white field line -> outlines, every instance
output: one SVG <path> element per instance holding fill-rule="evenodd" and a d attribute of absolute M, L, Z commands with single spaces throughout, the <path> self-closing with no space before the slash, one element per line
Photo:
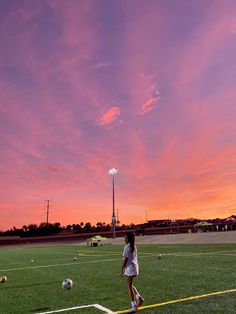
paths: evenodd
<path fill-rule="evenodd" d="M 161 255 L 168 256 L 181 256 L 179 257 L 183 256 L 186 257 L 190 256 L 190 257 L 194 256 L 211 255 L 216 255 L 214 256 L 220 255 L 224 255 L 224 253 L 229 253 L 236 252 L 236 250 L 230 250 L 226 251 L 222 251 L 208 252 L 188 252 L 190 253 L 186 252 L 172 253 L 161 254 Z M 234 255 L 236 254 L 231 254 Z"/>
<path fill-rule="evenodd" d="M 231 254 L 225 253 L 227 254 L 215 254 L 215 256 L 232 256 L 236 257 L 236 254 Z"/>
<path fill-rule="evenodd" d="M 47 265 L 42 265 L 26 267 L 13 268 L 7 269 L 0 269 L 0 271 L 14 271 L 21 270 L 34 269 L 43 268 L 58 267 L 76 265 L 87 264 L 94 263 L 105 262 L 116 261 L 121 260 L 121 258 L 117 259 L 110 259 L 104 260 L 90 261 L 80 262 L 74 263 L 76 262 L 70 263 L 55 264 Z"/>
<path fill-rule="evenodd" d="M 95 256 L 114 255 L 120 255 L 121 257 L 121 253 L 113 251 L 112 252 L 100 251 L 100 249 L 98 253 L 106 253 L 102 255 L 100 254 L 94 254 L 96 252 L 93 252 L 90 250 L 80 250 L 82 251 L 77 253 L 75 252 L 70 252 L 72 253 L 66 252 L 61 252 L 63 253 L 57 252 L 55 252 L 51 251 L 46 253 L 55 254 L 68 254 L 73 255 L 73 254 L 81 256 Z M 236 252 L 236 250 L 223 250 L 225 251 L 207 252 L 185 252 L 167 253 L 159 253 L 159 254 L 164 255 L 177 255 L 181 254 L 188 255 L 197 255 L 212 254 L 228 253 Z M 142 255 L 152 255 L 153 257 L 154 253 L 146 252 L 139 252 L 139 256 Z M 89 253 L 90 254 L 83 254 L 85 253 Z M 159 252 L 155 253 L 156 254 L 158 254 L 158 253 Z"/>
<path fill-rule="evenodd" d="M 79 253 L 75 252 L 57 252 L 49 251 L 44 254 L 53 254 L 64 255 L 62 254 L 71 255 L 76 255 Z"/>
<path fill-rule="evenodd" d="M 114 312 L 109 309 L 98 304 L 94 304 L 94 308 L 95 307 L 105 312 L 106 313 L 110 314 L 114 314 L 116 312 Z"/>
<path fill-rule="evenodd" d="M 91 254 L 91 252 L 89 253 L 79 253 L 79 256 L 87 256 L 85 257 L 94 256 L 111 256 L 113 255 L 118 256 L 122 256 L 122 254 L 120 253 L 107 253 L 103 254 L 105 253 L 101 254 Z"/>
<path fill-rule="evenodd" d="M 56 252 L 50 251 L 45 254 L 58 254 L 58 255 L 62 254 L 78 256 L 98 256 L 115 255 L 121 255 L 121 253 L 117 252 L 110 252 L 100 251 L 97 253 L 104 253 L 102 254 L 93 254 L 96 253 L 91 251 L 86 250 L 79 252 Z M 87 254 L 88 253 L 90 254 Z"/>
<path fill-rule="evenodd" d="M 37 313 L 40 314 L 46 314 L 59 313 L 67 311 L 72 311 L 78 309 L 93 307 L 94 307 L 106 313 L 111 314 L 112 314 L 116 313 L 107 308 L 99 304 L 93 304 L 89 305 L 86 305 L 78 306 L 56 310 L 44 312 Z"/>
<path fill-rule="evenodd" d="M 40 314 L 45 314 L 58 313 L 62 312 L 75 310 L 78 309 L 85 308 L 94 307 L 94 305 L 85 305 L 81 306 L 78 306 L 67 308 L 62 309 L 53 311 L 43 312 L 37 313 Z"/>
<path fill-rule="evenodd" d="M 123 258 L 121 257 L 122 258 L 117 258 L 101 260 L 79 262 L 55 264 L 43 265 L 24 267 L 13 268 L 5 269 L 0 269 L 1 272 L 14 271 L 20 270 L 37 269 L 42 268 L 59 267 L 66 266 L 88 264 L 93 263 L 108 262 L 119 261 Z M 235 252 L 236 250 L 229 250 L 227 251 L 208 252 L 198 253 L 188 253 L 184 252 L 170 253 L 163 253 L 160 255 L 167 256 L 186 257 L 198 256 L 207 255 L 219 255 L 220 253 L 229 252 Z M 139 258 L 157 257 L 161 253 L 150 253 L 150 255 L 143 256 L 139 256 Z M 234 253 L 233 256 L 235 255 Z"/>
<path fill-rule="evenodd" d="M 223 251 L 204 252 L 185 252 L 167 253 L 163 253 L 163 254 L 158 252 L 154 253 L 146 252 L 139 252 L 139 256 L 142 255 L 152 255 L 157 254 L 168 255 L 185 254 L 201 254 L 224 253 L 228 253 L 236 252 L 236 250 L 225 250 Z M 99 253 L 106 253 L 108 255 L 121 255 L 121 253 L 117 252 L 110 252 L 100 251 L 99 249 Z M 94 253 L 89 250 L 85 250 L 80 252 L 83 254 L 84 252 L 89 253 Z M 91 254 L 89 254 L 85 256 L 89 256 Z"/>
<path fill-rule="evenodd" d="M 110 252 L 106 251 L 103 251 L 99 249 L 98 248 L 99 253 L 104 253 L 108 254 L 112 253 L 119 254 L 119 252 L 115 251 L 108 251 Z M 87 249 L 83 249 L 78 252 L 81 253 L 79 252 L 83 253 L 84 252 L 91 253 L 92 251 Z"/>
<path fill-rule="evenodd" d="M 187 256 L 192 257 L 194 256 L 199 257 L 204 255 L 213 256 L 236 256 L 236 254 L 222 253 L 213 252 L 211 253 L 195 253 L 183 254 L 185 253 L 181 254 L 177 254 L 174 256 L 179 257 L 177 256 L 182 257 L 180 256 L 189 257 Z M 163 255 L 165 255 L 164 253 Z"/>
<path fill-rule="evenodd" d="M 99 256 L 114 255 L 119 255 L 121 256 L 122 254 L 118 252 L 108 252 L 100 251 L 100 249 L 97 253 L 98 253 L 97 255 L 96 252 L 94 251 L 84 251 L 78 252 L 78 255 L 81 256 Z M 103 254 L 100 254 L 101 253 Z"/>

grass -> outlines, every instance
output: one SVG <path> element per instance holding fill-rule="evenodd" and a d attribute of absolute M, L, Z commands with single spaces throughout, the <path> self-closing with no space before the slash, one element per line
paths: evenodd
<path fill-rule="evenodd" d="M 80 305 L 99 304 L 115 312 L 124 310 L 129 308 L 129 301 L 124 279 L 119 274 L 122 258 L 123 246 L 106 246 L 89 248 L 85 246 L 69 245 L 65 246 L 0 248 L 0 276 L 7 275 L 8 281 L 0 284 L 0 313 L 8 314 L 39 313 L 73 307 Z M 140 276 L 135 279 L 135 284 L 145 298 L 145 306 L 226 290 L 235 289 L 233 292 L 205 297 L 146 309 L 141 309 L 140 313 L 146 314 L 157 313 L 235 313 L 236 305 L 236 287 L 235 278 L 236 244 L 202 245 L 138 245 Z M 77 313 L 91 314 L 102 313 L 100 309 L 92 308 L 82 308 L 84 309 L 62 312 L 72 314 Z M 64 278 L 71 278 L 75 284 L 71 290 L 66 291 L 61 288 L 61 283 Z M 156 257 L 162 253 L 162 260 Z M 78 261 L 73 261 L 74 256 L 78 257 Z"/>

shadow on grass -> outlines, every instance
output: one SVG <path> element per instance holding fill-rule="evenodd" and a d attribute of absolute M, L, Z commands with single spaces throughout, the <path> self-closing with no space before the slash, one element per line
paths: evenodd
<path fill-rule="evenodd" d="M 38 312 L 50 310 L 50 308 L 48 307 L 40 307 L 42 308 L 38 308 L 30 311 L 30 313 L 37 313 Z"/>

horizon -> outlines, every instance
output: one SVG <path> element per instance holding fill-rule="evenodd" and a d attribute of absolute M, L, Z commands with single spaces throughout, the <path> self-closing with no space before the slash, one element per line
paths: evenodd
<path fill-rule="evenodd" d="M 127 226 L 132 225 L 136 226 L 141 224 L 145 224 L 150 222 L 153 221 L 172 221 L 170 222 L 179 221 L 197 220 L 201 221 L 214 220 L 218 219 L 222 220 L 230 218 L 236 215 L 232 215 L 230 216 L 221 218 L 219 217 L 203 218 L 205 219 L 191 217 L 179 219 L 173 219 L 169 218 L 163 219 L 151 219 L 146 221 L 142 223 L 137 223 L 135 224 L 132 222 L 125 224 L 121 222 L 118 223 L 120 224 L 116 224 L 116 228 L 122 227 L 123 225 Z M 83 224 L 82 228 L 88 223 L 92 224 L 91 225 L 91 227 L 96 227 L 97 223 L 105 223 L 106 225 L 110 225 L 112 229 L 112 223 L 107 222 L 103 221 L 97 221 L 96 223 L 92 223 L 88 221 L 83 221 L 75 223 L 71 223 L 64 225 L 59 222 L 60 221 L 50 222 L 49 220 L 48 224 L 50 225 L 50 224 L 53 225 L 59 223 L 60 225 L 60 227 L 65 228 L 70 225 L 70 226 L 77 225 L 81 225 L 82 222 Z M 31 225 L 37 225 L 38 228 L 41 224 L 47 224 L 45 221 L 43 221 L 39 223 L 35 223 L 25 224 L 17 228 L 16 226 L 16 229 L 22 229 L 24 225 L 28 226 Z M 12 230 L 15 226 L 13 226 L 7 230 L 1 230 L 0 228 L 0 232 L 4 233 L 5 232 Z"/>
<path fill-rule="evenodd" d="M 46 215 L 45 200 L 51 200 L 50 219 L 67 225 L 72 221 L 111 221 L 112 209 L 112 176 L 107 173 L 110 168 L 117 167 L 119 172 L 115 175 L 115 210 L 119 209 L 119 219 L 125 223 L 142 223 L 147 217 L 159 219 L 170 217 L 177 219 L 188 216 L 211 217 L 223 217 L 235 214 L 236 200 L 236 105 L 236 68 L 235 64 L 236 44 L 236 2 L 231 0 L 221 1 L 199 0 L 159 1 L 127 0 L 116 1 L 102 0 L 71 1 L 63 0 L 13 1 L 2 0 L 0 4 L 0 94 L 0 135 L 1 155 L 0 210 L 1 214 L 0 229 L 3 230 L 45 220 Z"/>

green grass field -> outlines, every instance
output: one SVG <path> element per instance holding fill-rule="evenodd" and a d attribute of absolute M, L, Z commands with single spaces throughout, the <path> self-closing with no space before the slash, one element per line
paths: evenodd
<path fill-rule="evenodd" d="M 124 278 L 119 276 L 122 259 L 123 246 L 110 245 L 99 247 L 93 247 L 70 245 L 59 246 L 0 248 L 0 276 L 7 275 L 8 281 L 0 284 L 0 314 L 11 313 L 43 313 L 65 309 L 59 313 L 78 313 L 106 313 L 106 311 L 95 307 L 81 308 L 70 310 L 68 308 L 85 305 L 99 304 L 113 312 L 124 313 L 130 306 Z M 236 313 L 236 282 L 235 278 L 236 252 L 236 244 L 202 245 L 169 245 L 139 245 L 138 249 L 140 269 L 140 276 L 135 279 L 135 285 L 145 298 L 145 302 L 138 312 L 145 314 L 150 313 Z M 64 278 L 71 278 L 74 284 L 73 289 L 66 291 L 61 288 L 61 283 Z M 181 300 L 188 297 L 207 295 L 193 299 Z M 158 254 L 162 254 L 162 259 L 157 259 Z M 221 294 L 210 295 L 216 292 L 224 292 Z M 73 261 L 74 256 L 78 257 L 78 261 Z M 178 300 L 179 302 L 168 302 Z"/>

